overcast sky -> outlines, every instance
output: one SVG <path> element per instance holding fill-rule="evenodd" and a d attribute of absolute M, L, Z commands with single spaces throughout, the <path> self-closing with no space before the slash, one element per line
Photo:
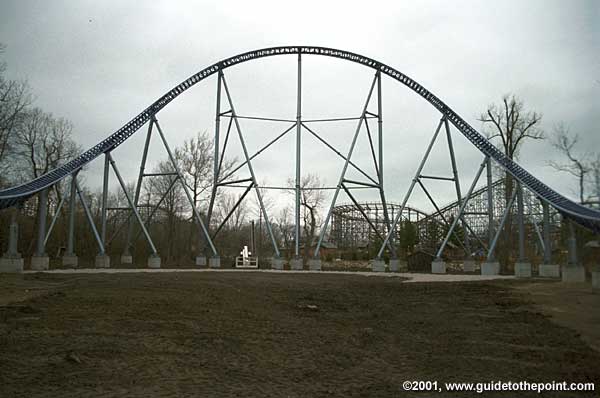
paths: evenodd
<path fill-rule="evenodd" d="M 179 82 L 216 61 L 248 50 L 279 45 L 310 45 L 327 46 L 357 52 L 395 67 L 431 90 L 478 130 L 483 126 L 476 119 L 489 104 L 499 102 L 504 93 L 516 93 L 528 108 L 544 114 L 541 127 L 550 135 L 559 121 L 580 135 L 579 151 L 600 152 L 600 1 L 438 1 L 434 2 L 268 1 L 47 1 L 5 0 L 0 3 L 0 41 L 7 46 L 5 57 L 10 77 L 28 80 L 37 98 L 36 106 L 73 121 L 75 139 L 86 149 L 106 137 Z M 390 201 L 401 201 L 440 115 L 421 98 L 388 77 L 383 82 L 386 192 Z M 296 57 L 283 56 L 239 65 L 225 71 L 238 114 L 295 118 Z M 343 61 L 307 55 L 304 60 L 303 113 L 305 117 L 359 116 L 374 71 Z M 215 79 L 211 77 L 190 90 L 157 115 L 173 147 L 198 131 L 214 132 Z M 519 160 L 529 171 L 568 197 L 575 197 L 576 179 L 548 168 L 547 161 L 560 157 L 548 142 L 526 142 Z M 294 136 L 290 133 L 277 147 L 255 159 L 258 180 L 269 185 L 284 185 L 294 174 Z M 332 153 L 303 132 L 303 173 L 318 173 L 326 185 L 335 186 L 342 164 Z M 144 133 L 139 133 L 115 151 L 115 157 L 128 181 L 136 178 Z M 251 153 L 286 128 L 287 124 L 241 121 Z M 454 130 L 463 190 L 467 188 L 482 156 Z M 355 123 L 315 124 L 317 130 L 342 152 L 347 152 Z M 434 153 L 426 174 L 451 175 L 443 139 Z M 356 163 L 372 170 L 366 136 L 362 132 L 355 155 Z M 443 204 L 451 199 L 452 184 L 442 182 L 431 186 Z M 100 161 L 87 171 L 86 183 L 94 188 L 100 185 Z M 166 157 L 158 140 L 152 142 L 151 165 Z M 242 158 L 238 142 L 234 140 L 228 156 Z M 430 209 L 418 193 L 412 201 L 415 206 Z M 360 200 L 376 199 L 376 194 L 360 191 Z"/>

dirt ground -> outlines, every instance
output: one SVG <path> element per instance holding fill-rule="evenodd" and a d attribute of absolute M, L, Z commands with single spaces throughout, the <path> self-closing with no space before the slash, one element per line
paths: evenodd
<path fill-rule="evenodd" d="M 600 314 L 598 295 L 586 297 L 579 286 L 566 288 L 559 283 L 506 281 L 452 283 L 404 283 L 402 279 L 345 275 L 210 272 L 188 273 L 60 275 L 54 274 L 0 275 L 0 397 L 156 397 L 179 396 L 216 397 L 315 397 L 482 396 L 474 393 L 426 392 L 404 393 L 401 382 L 408 380 L 426 380 L 442 382 L 535 381 L 595 382 L 600 389 L 600 352 L 589 347 L 598 343 L 599 319 L 589 314 Z M 536 393 L 497 393 L 493 396 L 598 396 L 598 390 L 594 394 Z"/>

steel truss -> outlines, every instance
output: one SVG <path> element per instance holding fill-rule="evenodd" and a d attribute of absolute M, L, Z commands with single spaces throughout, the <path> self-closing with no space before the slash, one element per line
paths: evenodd
<path fill-rule="evenodd" d="M 525 236 L 524 219 L 531 220 L 540 241 L 548 252 L 550 221 L 558 213 L 594 231 L 600 231 L 600 212 L 575 203 L 552 190 L 502 153 L 442 101 L 411 78 L 384 64 L 364 56 L 345 51 L 320 47 L 301 46 L 297 47 L 277 47 L 248 52 L 213 64 L 181 83 L 156 101 L 116 132 L 75 159 L 40 177 L 18 186 L 0 191 L 0 208 L 20 205 L 33 194 L 39 194 L 40 207 L 36 253 L 41 256 L 56 219 L 51 222 L 50 230 L 46 231 L 46 205 L 48 188 L 71 176 L 71 188 L 69 204 L 69 232 L 67 253 L 74 253 L 74 229 L 75 197 L 79 195 L 102 256 L 113 237 L 107 240 L 107 199 L 109 168 L 113 169 L 127 200 L 127 231 L 126 254 L 134 241 L 143 234 L 154 256 L 158 253 L 147 228 L 165 196 L 151 207 L 145 221 L 140 214 L 140 195 L 143 179 L 168 175 L 172 177 L 170 191 L 176 183 L 181 184 L 192 210 L 192 217 L 203 240 L 208 246 L 213 257 L 219 256 L 213 240 L 230 215 L 211 234 L 208 230 L 213 213 L 218 190 L 227 187 L 243 187 L 246 191 L 233 210 L 253 188 L 276 256 L 281 256 L 270 219 L 263 202 L 261 189 L 293 189 L 295 194 L 294 223 L 294 256 L 300 257 L 300 201 L 302 169 L 301 160 L 302 134 L 311 134 L 344 161 L 336 186 L 324 188 L 334 191 L 313 255 L 316 260 L 331 223 L 332 235 L 343 234 L 344 213 L 336 203 L 343 190 L 353 203 L 352 223 L 359 214 L 363 222 L 359 235 L 374 234 L 383 242 L 376 258 L 380 258 L 386 249 L 395 257 L 394 241 L 399 222 L 408 210 L 409 221 L 411 217 L 408 201 L 417 184 L 437 211 L 416 221 L 418 225 L 444 225 L 448 228 L 438 240 L 437 257 L 441 256 L 452 235 L 459 237 L 458 228 L 462 227 L 463 235 L 459 240 L 467 258 L 471 256 L 475 246 L 483 247 L 491 258 L 503 221 L 514 209 L 510 206 L 503 209 L 498 198 L 504 197 L 491 178 L 492 163 L 498 165 L 515 179 L 520 253 L 522 258 Z M 157 118 L 158 113 L 179 95 L 194 85 L 214 74 L 218 75 L 215 121 L 214 181 L 205 220 L 192 199 Z M 442 116 L 402 203 L 388 205 L 384 187 L 382 75 L 402 83 L 429 102 Z M 227 67 L 264 57 L 291 54 L 297 56 L 297 105 L 295 118 L 274 118 L 237 114 L 224 71 Z M 302 119 L 302 58 L 309 55 L 329 56 L 354 62 L 376 70 L 359 116 Z M 259 187 L 252 161 L 281 138 L 295 132 L 295 187 Z M 111 152 L 147 124 L 148 129 L 135 191 L 132 198 L 128 193 Z M 77 175 L 84 166 L 101 155 L 105 155 L 100 232 L 96 227 L 77 182 Z M 450 124 L 483 153 L 484 158 L 466 196 L 462 195 Z M 248 152 L 241 123 L 244 118 L 289 124 L 280 134 L 252 155 Z M 342 152 L 328 142 L 310 123 L 335 121 L 355 120 L 356 126 L 349 147 Z M 424 175 L 422 171 L 443 127 L 450 159 L 451 177 Z M 149 142 L 155 127 L 173 167 L 173 173 L 145 173 Z M 456 203 L 440 208 L 428 190 L 426 181 L 431 179 L 453 182 L 456 193 Z M 226 175 L 221 171 L 232 128 L 237 134 L 245 160 Z M 353 162 L 352 158 L 359 134 L 366 134 L 376 175 L 371 175 Z M 352 193 L 353 189 L 376 189 L 380 199 L 374 221 L 370 205 L 359 203 Z M 488 182 L 486 193 L 474 189 L 485 168 Z M 349 168 L 357 170 L 365 180 L 351 180 L 345 177 Z M 533 204 L 531 197 L 542 200 L 543 210 L 540 216 L 539 205 Z M 235 174 L 245 167 L 250 176 L 240 178 Z M 221 141 L 223 119 L 227 121 L 226 137 Z M 368 122 L 377 119 L 377 127 L 374 131 Z M 544 225 L 543 235 L 538 226 L 540 218 Z M 228 111 L 222 111 L 222 102 L 227 103 Z M 372 102 L 376 102 L 376 111 L 371 111 Z M 548 206 L 556 210 L 551 216 Z M 136 224 L 140 230 L 134 235 Z"/>

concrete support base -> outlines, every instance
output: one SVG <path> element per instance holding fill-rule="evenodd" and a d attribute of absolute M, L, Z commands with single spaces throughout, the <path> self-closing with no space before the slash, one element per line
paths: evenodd
<path fill-rule="evenodd" d="M 283 270 L 284 268 L 284 260 L 281 258 L 277 257 L 273 257 L 271 261 L 271 268 L 275 270 Z"/>
<path fill-rule="evenodd" d="M 23 271 L 24 265 L 24 259 L 20 257 L 2 257 L 0 260 L 0 273 L 19 273 Z"/>
<path fill-rule="evenodd" d="M 498 275 L 500 270 L 500 266 L 499 262 L 485 262 L 481 264 L 481 275 Z"/>
<path fill-rule="evenodd" d="M 62 257 L 62 264 L 64 267 L 68 267 L 75 268 L 78 266 L 78 258 L 76 255 L 72 254 L 67 254 Z"/>
<path fill-rule="evenodd" d="M 560 266 L 557 264 L 540 264 L 539 267 L 538 272 L 540 277 L 559 278 L 560 278 L 561 274 L 560 273 Z"/>
<path fill-rule="evenodd" d="M 567 265 L 562 267 L 562 281 L 567 283 L 584 282 L 586 281 L 585 269 L 583 266 L 575 265 Z"/>
<path fill-rule="evenodd" d="M 308 262 L 309 270 L 314 271 L 321 271 L 321 259 L 317 258 L 318 259 L 310 259 Z"/>
<path fill-rule="evenodd" d="M 31 259 L 31 269 L 34 270 L 41 271 L 50 269 L 49 268 L 49 257 L 47 256 L 33 256 Z"/>
<path fill-rule="evenodd" d="M 476 264 L 474 260 L 464 260 L 463 263 L 462 268 L 463 266 L 463 272 L 475 272 L 476 268 Z"/>
<path fill-rule="evenodd" d="M 399 272 L 400 270 L 400 260 L 398 259 L 390 259 L 389 262 L 389 271 L 392 272 Z"/>
<path fill-rule="evenodd" d="M 132 255 L 130 254 L 122 254 L 120 258 L 120 259 L 121 264 L 132 264 L 133 262 Z"/>
<path fill-rule="evenodd" d="M 386 270 L 386 265 L 384 260 L 382 259 L 375 259 L 371 261 L 371 268 L 373 272 L 385 272 Z"/>
<path fill-rule="evenodd" d="M 210 257 L 209 260 L 209 267 L 212 268 L 221 268 L 220 257 Z"/>
<path fill-rule="evenodd" d="M 514 268 L 514 275 L 518 278 L 530 278 L 532 275 L 531 264 L 527 262 L 516 262 Z"/>
<path fill-rule="evenodd" d="M 592 289 L 594 293 L 600 293 L 600 270 L 597 266 L 592 272 Z"/>
<path fill-rule="evenodd" d="M 290 261 L 290 269 L 293 270 L 303 270 L 303 262 L 302 258 L 292 258 Z"/>
<path fill-rule="evenodd" d="M 110 256 L 103 254 L 105 255 L 97 255 L 95 258 L 95 267 L 98 268 L 110 268 Z"/>
<path fill-rule="evenodd" d="M 446 272 L 446 264 L 444 261 L 440 260 L 434 260 L 431 264 L 431 272 L 434 274 L 445 274 Z"/>
<path fill-rule="evenodd" d="M 161 258 L 158 256 L 151 256 L 148 258 L 148 262 L 147 264 L 148 268 L 158 269 L 161 268 Z"/>
<path fill-rule="evenodd" d="M 205 267 L 207 264 L 207 258 L 204 256 L 197 256 L 195 259 L 195 265 L 201 267 Z"/>

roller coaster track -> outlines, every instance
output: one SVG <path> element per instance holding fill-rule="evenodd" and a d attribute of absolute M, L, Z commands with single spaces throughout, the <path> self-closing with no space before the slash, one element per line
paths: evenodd
<path fill-rule="evenodd" d="M 431 92 L 409 77 L 393 68 L 370 58 L 351 52 L 329 48 L 306 46 L 282 46 L 251 51 L 225 59 L 210 66 L 193 75 L 169 91 L 114 133 L 76 158 L 53 170 L 29 182 L 0 191 L 0 209 L 17 205 L 38 192 L 53 185 L 79 170 L 97 157 L 118 147 L 150 120 L 156 114 L 182 93 L 196 84 L 219 71 L 244 62 L 276 55 L 297 54 L 328 56 L 354 62 L 378 71 L 400 82 L 425 99 L 443 115 L 451 123 L 476 147 L 484 154 L 489 156 L 525 186 L 568 218 L 600 234 L 600 212 L 583 206 L 570 200 L 549 187 L 506 156 L 448 106 Z"/>
<path fill-rule="evenodd" d="M 333 212 L 339 216 L 344 217 L 347 213 L 357 209 L 356 205 L 353 203 L 341 203 L 336 205 Z M 404 207 L 404 213 L 414 213 L 420 215 L 424 219 L 430 217 L 430 214 L 426 212 L 408 205 Z M 360 203 L 361 207 L 367 212 L 372 210 L 371 208 L 382 207 L 381 202 L 364 202 Z M 387 201 L 387 205 L 390 213 L 392 209 L 397 210 L 401 208 L 401 204 Z M 355 220 L 364 220 L 363 216 L 357 216 Z"/>

